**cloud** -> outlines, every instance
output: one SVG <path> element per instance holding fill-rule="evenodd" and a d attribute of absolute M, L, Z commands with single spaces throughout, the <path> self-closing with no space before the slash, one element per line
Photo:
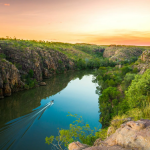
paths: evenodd
<path fill-rule="evenodd" d="M 127 31 L 125 30 L 121 32 L 120 30 L 120 32 L 116 30 L 116 31 L 109 34 L 108 33 L 110 32 L 95 34 L 81 34 L 80 37 L 82 37 L 85 43 L 86 42 L 96 44 L 107 45 L 111 44 L 126 45 L 146 45 L 150 46 L 150 31 Z"/>
<path fill-rule="evenodd" d="M 10 6 L 10 4 L 3 4 L 6 6 Z"/>
<path fill-rule="evenodd" d="M 126 45 L 150 45 L 150 39 L 149 37 L 145 37 L 138 35 L 140 36 L 135 36 L 128 34 L 123 34 L 125 35 L 111 36 L 95 36 L 95 38 L 91 39 L 90 38 L 88 39 L 87 40 L 92 43 L 101 44 L 111 44 Z"/>

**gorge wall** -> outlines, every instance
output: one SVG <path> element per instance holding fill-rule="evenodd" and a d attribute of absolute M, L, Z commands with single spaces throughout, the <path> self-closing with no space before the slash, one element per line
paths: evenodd
<path fill-rule="evenodd" d="M 132 58 L 133 57 L 139 57 L 142 53 L 144 49 L 142 47 L 132 46 L 116 45 L 110 45 L 110 46 L 106 48 L 103 54 L 103 57 L 111 58 L 109 59 L 114 61 L 117 60 L 121 61 L 122 60 L 127 60 Z"/>
<path fill-rule="evenodd" d="M 54 74 L 65 71 L 74 69 L 74 62 L 65 55 L 62 53 L 58 51 L 50 49 L 42 49 L 38 47 L 34 48 L 34 49 L 27 47 L 23 49 L 14 48 L 10 47 L 12 46 L 6 45 L 4 47 L 2 43 L 0 46 L 0 98 L 2 98 L 6 96 L 10 96 L 12 92 L 18 92 L 16 91 L 22 90 L 26 88 L 26 77 L 29 75 L 30 71 L 33 72 L 33 77 L 29 80 L 34 80 L 35 78 L 37 82 L 41 82 L 44 78 L 48 78 Z"/>

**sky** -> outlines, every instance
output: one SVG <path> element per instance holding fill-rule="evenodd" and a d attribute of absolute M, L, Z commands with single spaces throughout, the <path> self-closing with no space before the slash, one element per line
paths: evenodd
<path fill-rule="evenodd" d="M 103 45 L 113 44 L 130 45 L 150 45 L 150 0 L 0 0 L 0 37 L 4 37 L 8 36 L 12 38 L 15 37 L 20 39 L 39 40 L 53 41 L 75 43 L 87 43 Z"/>

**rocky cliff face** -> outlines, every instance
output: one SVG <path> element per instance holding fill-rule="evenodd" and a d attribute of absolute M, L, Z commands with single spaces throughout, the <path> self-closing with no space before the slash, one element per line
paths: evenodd
<path fill-rule="evenodd" d="M 104 52 L 103 55 L 103 57 L 106 57 L 111 59 L 112 60 L 124 60 L 129 59 L 133 57 L 137 57 L 141 55 L 143 50 L 143 49 L 139 47 L 129 46 L 112 45 L 108 47 L 107 47 Z"/>
<path fill-rule="evenodd" d="M 122 124 L 120 128 L 116 130 L 117 131 L 105 140 L 103 141 L 100 139 L 97 140 L 94 144 L 94 146 L 90 147 L 87 148 L 87 145 L 82 144 L 78 142 L 71 143 L 69 146 L 69 150 L 78 150 L 82 149 L 87 150 L 132 150 L 150 150 L 150 120 L 142 119 L 135 122 L 136 121 L 130 121 L 124 124 Z"/>
<path fill-rule="evenodd" d="M 143 74 L 146 70 L 150 68 L 150 50 L 145 50 L 142 54 L 141 56 L 135 64 L 134 67 L 136 67 L 140 70 L 140 74 Z"/>
<path fill-rule="evenodd" d="M 3 98 L 5 96 L 10 96 L 11 94 L 11 92 L 15 92 L 22 89 L 24 85 L 24 84 L 21 80 L 19 70 L 11 63 L 5 59 L 0 59 L 0 98 Z"/>
<path fill-rule="evenodd" d="M 1 43 L 0 48 L 0 98 L 2 98 L 5 96 L 10 96 L 12 92 L 17 92 L 15 91 L 23 90 L 26 83 L 26 77 L 32 69 L 33 74 L 32 78 L 37 80 L 39 82 L 43 80 L 43 78 L 48 78 L 54 74 L 59 72 L 63 72 L 68 70 L 70 69 L 74 69 L 74 62 L 66 57 L 65 55 L 55 50 L 56 51 L 49 49 L 42 49 L 38 47 L 32 49 L 28 47 L 23 49 L 19 49 L 13 48 L 8 45 L 3 46 Z"/>

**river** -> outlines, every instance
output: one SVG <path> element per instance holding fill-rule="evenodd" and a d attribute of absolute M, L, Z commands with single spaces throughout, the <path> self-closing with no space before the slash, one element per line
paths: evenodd
<path fill-rule="evenodd" d="M 76 119 L 73 117 L 67 116 L 69 111 L 72 114 L 77 114 L 83 117 L 84 121 L 89 123 L 92 128 L 100 126 L 99 121 L 98 96 L 95 92 L 98 85 L 92 82 L 92 78 L 93 76 L 91 71 L 77 71 L 75 72 L 69 72 L 64 74 L 60 74 L 49 79 L 45 80 L 48 86 L 42 86 L 32 89 L 15 93 L 10 97 L 0 100 L 0 149 L 25 150 L 48 150 L 53 148 L 49 145 L 45 144 L 45 137 L 53 135 L 56 136 L 58 135 L 58 128 L 68 129 L 70 124 Z M 50 101 L 54 100 L 54 102 Z"/>

